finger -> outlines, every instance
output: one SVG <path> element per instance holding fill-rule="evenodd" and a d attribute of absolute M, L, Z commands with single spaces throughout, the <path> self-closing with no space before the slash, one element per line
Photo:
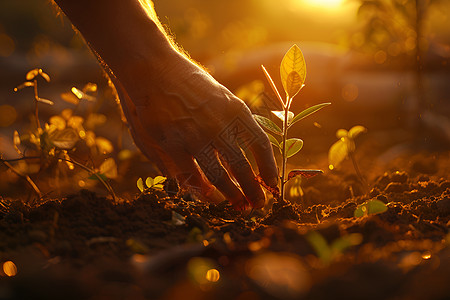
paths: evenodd
<path fill-rule="evenodd" d="M 172 151 L 174 150 L 168 152 L 174 163 L 174 168 L 176 168 L 175 175 L 180 185 L 188 190 L 203 201 L 215 203 L 219 203 L 227 199 L 212 185 L 201 171 L 191 155 L 183 151 Z"/>
<path fill-rule="evenodd" d="M 228 145 L 222 145 L 218 147 L 221 157 L 226 164 L 228 168 L 234 176 L 238 182 L 245 195 L 253 208 L 260 208 L 264 206 L 265 202 L 265 195 L 260 186 L 258 182 L 254 179 L 255 175 L 248 161 L 242 152 L 240 148 L 236 145 L 234 146 L 234 150 Z"/>
<path fill-rule="evenodd" d="M 196 159 L 201 169 L 211 183 L 231 202 L 235 209 L 243 210 L 248 206 L 248 202 L 242 192 L 233 182 L 227 172 L 223 166 L 220 162 L 215 149 L 211 145 L 207 145 L 200 153 L 196 155 Z"/>
<path fill-rule="evenodd" d="M 151 143 L 151 139 L 146 132 L 137 115 L 136 108 L 134 104 L 129 96 L 121 84 L 118 80 L 114 80 L 114 84 L 119 97 L 121 101 L 121 106 L 128 123 L 130 132 L 136 145 L 140 150 L 151 162 L 155 163 L 159 170 L 164 174 L 169 174 L 169 171 L 162 159 L 160 157 L 165 155 L 161 150 L 158 155 L 156 150 L 158 146 Z M 165 157 L 165 161 L 169 161 L 169 157 Z"/>
<path fill-rule="evenodd" d="M 256 122 L 250 114 L 244 114 L 243 119 L 249 130 L 253 135 L 252 141 L 248 146 L 252 152 L 254 156 L 256 162 L 261 176 L 265 183 L 270 186 L 273 187 L 277 186 L 278 182 L 278 170 L 274 156 L 273 149 L 271 144 L 266 133 L 262 129 Z"/>

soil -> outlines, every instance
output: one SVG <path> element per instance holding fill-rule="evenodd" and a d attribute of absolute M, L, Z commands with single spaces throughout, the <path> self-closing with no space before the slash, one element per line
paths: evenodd
<path fill-rule="evenodd" d="M 233 210 L 227 202 L 218 205 L 199 202 L 181 192 L 173 197 L 164 192 L 151 192 L 132 199 L 121 198 L 117 203 L 84 189 L 63 199 L 47 199 L 44 203 L 34 204 L 1 197 L 0 230 L 0 262 L 12 261 L 17 269 L 17 275 L 9 277 L 3 272 L 0 277 L 0 299 L 342 299 L 450 299 L 450 255 L 450 183 L 447 174 L 450 158 L 447 151 L 401 156 L 382 167 L 388 172 L 373 173 L 368 180 L 368 193 L 350 168 L 337 172 L 329 172 L 303 182 L 304 195 L 301 200 L 283 207 L 276 203 L 271 210 L 244 215 Z M 387 204 L 388 211 L 356 219 L 353 214 L 358 205 L 369 199 L 377 199 Z M 326 244 L 318 253 L 311 241 L 312 233 L 319 233 L 329 245 L 336 245 L 350 236 L 351 243 L 326 258 Z M 361 160 L 369 164 L 370 156 Z"/>

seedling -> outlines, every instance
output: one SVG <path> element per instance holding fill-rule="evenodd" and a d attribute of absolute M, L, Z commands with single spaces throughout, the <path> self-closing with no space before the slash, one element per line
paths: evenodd
<path fill-rule="evenodd" d="M 361 181 L 367 189 L 367 185 L 361 173 L 354 155 L 356 149 L 355 138 L 361 134 L 367 131 L 367 129 L 360 125 L 358 125 L 353 127 L 348 131 L 344 129 L 340 129 L 336 132 L 336 136 L 339 140 L 332 145 L 329 150 L 328 156 L 329 162 L 329 169 L 332 170 L 337 168 L 345 159 L 350 158 L 353 164 L 353 166 L 357 175 Z"/>
<path fill-rule="evenodd" d="M 268 118 L 258 115 L 254 115 L 255 120 L 270 133 L 267 133 L 270 141 L 274 147 L 280 150 L 282 161 L 280 180 L 280 193 L 279 197 L 284 203 L 285 195 L 285 184 L 291 179 L 300 176 L 308 178 L 324 172 L 320 170 L 292 170 L 286 177 L 286 171 L 287 159 L 293 156 L 299 152 L 303 146 L 303 141 L 298 138 L 288 138 L 288 130 L 296 123 L 326 106 L 332 103 L 323 103 L 307 108 L 297 115 L 290 111 L 290 109 L 293 99 L 305 85 L 304 84 L 306 76 L 306 65 L 303 54 L 297 45 L 293 45 L 283 57 L 280 67 L 280 71 L 281 81 L 286 95 L 284 101 L 282 98 L 274 82 L 264 66 L 262 66 L 263 71 L 280 104 L 282 110 L 271 112 L 282 121 L 282 128 Z M 277 135 L 281 137 L 281 142 L 276 139 L 272 134 Z M 273 189 L 268 189 L 276 196 L 277 191 Z"/>
<path fill-rule="evenodd" d="M 165 182 L 167 178 L 162 176 L 157 176 L 154 178 L 148 177 L 145 181 L 145 185 L 144 187 L 144 182 L 142 178 L 137 179 L 137 186 L 139 190 L 143 193 L 147 191 L 155 190 L 159 190 L 159 191 L 163 190 L 164 186 L 163 182 Z"/>
<path fill-rule="evenodd" d="M 359 245 L 362 241 L 362 235 L 358 233 L 354 233 L 342 236 L 336 239 L 330 244 L 327 241 L 319 232 L 315 231 L 311 231 L 306 234 L 306 238 L 309 243 L 316 253 L 319 258 L 323 264 L 328 265 L 345 251 L 348 247 Z"/>
<path fill-rule="evenodd" d="M 368 201 L 367 201 L 362 204 L 358 206 L 354 212 L 354 217 L 360 218 L 361 217 L 369 215 L 379 214 L 384 212 L 388 210 L 388 208 L 385 203 L 377 199 L 373 199 Z"/>
<path fill-rule="evenodd" d="M 102 149 L 101 153 L 107 153 L 104 148 L 112 148 L 111 144 L 108 140 L 98 137 L 91 131 L 86 131 L 83 126 L 84 122 L 84 118 L 74 115 L 71 109 L 62 110 L 61 115 L 55 115 L 50 118 L 49 122 L 41 126 L 39 119 L 39 103 L 54 105 L 53 101 L 40 97 L 38 91 L 38 78 L 42 77 L 45 81 L 50 82 L 50 76 L 41 69 L 33 69 L 26 74 L 26 81 L 13 90 L 18 91 L 26 87 L 33 87 L 34 91 L 34 99 L 35 105 L 34 116 L 36 124 L 36 129 L 30 133 L 20 136 L 16 130 L 14 133 L 13 141 L 15 149 L 21 157 L 16 159 L 8 160 L 0 158 L 0 162 L 4 164 L 15 173 L 26 180 L 40 199 L 42 195 L 39 189 L 30 176 L 14 167 L 11 163 L 15 161 L 32 160 L 39 160 L 40 163 L 38 169 L 49 166 L 54 162 L 65 162 L 70 170 L 77 166 L 92 174 L 91 179 L 99 180 L 105 187 L 115 201 L 115 194 L 111 186 L 106 180 L 117 176 L 117 167 L 113 158 L 109 158 L 104 161 L 97 170 L 91 168 L 75 160 L 69 156 L 70 151 L 74 150 L 76 143 L 80 140 L 85 140 L 87 146 L 91 148 Z M 95 84 L 87 84 L 83 92 L 73 87 L 71 91 L 78 100 L 85 99 L 89 101 L 93 101 L 93 96 L 86 94 L 92 92 L 97 89 Z M 33 151 L 38 154 L 34 156 L 27 156 L 18 148 L 22 144 L 26 145 L 26 149 Z M 90 124 L 98 124 L 99 114 L 90 114 Z"/>

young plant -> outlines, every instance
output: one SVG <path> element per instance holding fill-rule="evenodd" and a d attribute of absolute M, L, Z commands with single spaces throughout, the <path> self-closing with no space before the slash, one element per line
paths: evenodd
<path fill-rule="evenodd" d="M 354 217 L 360 218 L 360 217 L 382 213 L 388 210 L 388 208 L 385 203 L 377 199 L 374 199 L 367 201 L 357 207 L 354 212 Z"/>
<path fill-rule="evenodd" d="M 329 169 L 332 170 L 337 168 L 345 159 L 350 158 L 353 164 L 353 166 L 357 175 L 363 184 L 367 186 L 358 166 L 358 165 L 354 156 L 354 153 L 356 149 L 355 138 L 361 134 L 367 131 L 367 129 L 360 125 L 358 125 L 353 127 L 348 131 L 344 129 L 340 129 L 336 132 L 336 136 L 339 140 L 332 145 L 329 150 L 328 156 L 329 162 Z"/>
<path fill-rule="evenodd" d="M 298 138 L 288 138 L 288 131 L 294 124 L 324 107 L 332 103 L 323 103 L 310 107 L 295 115 L 290 109 L 293 99 L 304 86 L 306 75 L 306 65 L 303 54 L 297 45 L 293 45 L 283 57 L 280 67 L 280 71 L 281 81 L 286 95 L 284 101 L 277 89 L 274 82 L 264 66 L 262 66 L 263 71 L 281 106 L 282 110 L 271 112 L 282 121 L 282 128 L 268 118 L 258 115 L 254 115 L 255 120 L 264 128 L 269 131 L 268 136 L 272 144 L 280 151 L 282 159 L 280 181 L 280 193 L 279 197 L 284 203 L 285 195 L 285 184 L 291 179 L 299 175 L 308 178 L 323 172 L 320 170 L 293 170 L 286 176 L 286 171 L 287 159 L 299 152 L 303 146 L 303 141 Z M 280 141 L 271 134 L 277 135 L 281 137 Z"/>
<path fill-rule="evenodd" d="M 310 231 L 305 236 L 307 240 L 316 253 L 318 257 L 324 265 L 328 265 L 350 247 L 358 245 L 362 242 L 362 235 L 358 233 L 353 233 L 337 238 L 333 242 L 329 244 L 325 238 L 317 231 Z"/>
<path fill-rule="evenodd" d="M 113 178 L 117 176 L 117 167 L 113 158 L 108 158 L 101 164 L 99 169 L 95 170 L 73 159 L 69 155 L 75 148 L 76 143 L 80 140 L 84 140 L 89 147 L 90 139 L 99 151 L 103 148 L 102 153 L 108 153 L 104 148 L 112 148 L 110 142 L 103 138 L 95 137 L 92 131 L 86 131 L 83 126 L 84 120 L 82 117 L 73 115 L 72 110 L 68 109 L 63 110 L 60 115 L 55 115 L 50 118 L 49 122 L 41 126 L 39 119 L 39 103 L 54 105 L 53 101 L 46 99 L 40 97 L 38 93 L 38 78 L 41 77 L 49 82 L 51 77 L 41 69 L 33 69 L 26 74 L 26 81 L 14 89 L 14 92 L 26 87 L 33 87 L 34 91 L 34 99 L 35 105 L 34 116 L 36 124 L 36 129 L 29 133 L 21 136 L 15 130 L 13 139 L 14 147 L 21 157 L 16 159 L 7 160 L 0 157 L 0 162 L 4 164 L 15 173 L 26 180 L 40 199 L 42 195 L 39 189 L 26 172 L 18 169 L 11 164 L 11 162 L 29 160 L 39 160 L 38 171 L 57 162 L 65 162 L 70 170 L 77 166 L 92 174 L 91 179 L 99 180 L 105 187 L 115 201 L 115 194 L 111 186 L 107 181 L 107 178 Z M 26 146 L 26 149 L 38 154 L 33 156 L 27 156 L 18 148 L 21 144 Z M 78 98 L 81 99 L 90 96 L 84 93 Z M 90 89 L 85 92 L 91 92 L 93 88 L 94 84 L 89 84 Z M 94 124 L 97 121 L 92 118 L 90 123 Z M 93 116 L 100 116 L 95 114 L 90 114 Z M 71 93 L 75 93 L 73 88 Z"/>
<path fill-rule="evenodd" d="M 145 185 L 144 187 L 144 182 L 142 178 L 137 179 L 137 186 L 139 190 L 143 193 L 147 191 L 155 190 L 159 190 L 159 191 L 163 190 L 164 186 L 164 182 L 165 182 L 167 178 L 162 176 L 157 176 L 154 178 L 148 177 L 145 181 Z"/>

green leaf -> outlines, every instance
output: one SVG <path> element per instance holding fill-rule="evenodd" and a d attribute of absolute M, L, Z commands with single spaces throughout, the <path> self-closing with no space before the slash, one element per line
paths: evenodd
<path fill-rule="evenodd" d="M 298 152 L 300 151 L 303 146 L 303 142 L 301 139 L 294 138 L 286 140 L 286 147 L 285 152 L 286 158 L 292 157 L 294 155 Z"/>
<path fill-rule="evenodd" d="M 259 115 L 254 114 L 253 116 L 254 118 L 261 126 L 275 134 L 282 135 L 282 131 L 274 122 L 267 118 Z"/>
<path fill-rule="evenodd" d="M 332 252 L 325 238 L 319 233 L 314 231 L 311 231 L 306 234 L 306 238 L 309 243 L 315 251 L 317 255 L 322 261 L 323 263 L 328 264 L 331 260 L 332 256 Z"/>
<path fill-rule="evenodd" d="M 266 133 L 272 145 L 276 146 L 277 148 L 281 150 L 281 146 L 277 139 L 275 137 L 268 133 Z"/>
<path fill-rule="evenodd" d="M 148 176 L 145 182 L 146 186 L 149 188 L 153 186 L 153 178 L 149 177 Z"/>
<path fill-rule="evenodd" d="M 358 233 L 352 233 L 343 236 L 333 241 L 330 247 L 334 255 L 343 253 L 349 247 L 358 245 L 362 242 L 363 238 L 362 234 Z"/>
<path fill-rule="evenodd" d="M 328 154 L 329 166 L 330 170 L 337 168 L 341 163 L 344 159 L 346 159 L 349 153 L 348 145 L 345 139 L 346 138 L 342 138 L 336 142 L 331 146 Z"/>
<path fill-rule="evenodd" d="M 49 141 L 56 147 L 60 149 L 67 150 L 69 150 L 73 148 L 79 139 L 79 137 L 76 131 L 72 128 L 66 128 L 62 130 L 56 130 L 49 134 Z"/>
<path fill-rule="evenodd" d="M 377 199 L 372 199 L 358 206 L 354 212 L 354 217 L 361 217 L 374 214 L 379 214 L 384 212 L 388 210 L 388 208 L 385 204 L 385 203 Z"/>
<path fill-rule="evenodd" d="M 363 127 L 365 126 L 358 125 L 351 128 L 348 133 L 348 137 L 352 139 L 355 139 L 358 135 L 362 133 L 367 132 L 367 128 Z"/>
<path fill-rule="evenodd" d="M 138 189 L 142 192 L 144 191 L 144 184 L 142 178 L 139 178 L 137 181 L 137 185 Z"/>
<path fill-rule="evenodd" d="M 270 111 L 276 116 L 284 123 L 285 117 L 285 111 Z M 294 116 L 294 113 L 290 111 L 288 113 L 288 124 L 290 124 Z"/>
<path fill-rule="evenodd" d="M 282 83 L 287 96 L 291 98 L 295 96 L 303 85 L 306 77 L 306 64 L 302 53 L 299 47 L 294 44 L 287 52 L 283 58 L 280 67 L 280 74 Z"/>
<path fill-rule="evenodd" d="M 322 104 L 315 105 L 304 110 L 293 118 L 289 126 L 289 127 L 301 120 L 312 114 L 326 106 L 330 105 L 332 103 L 320 103 Z"/>

